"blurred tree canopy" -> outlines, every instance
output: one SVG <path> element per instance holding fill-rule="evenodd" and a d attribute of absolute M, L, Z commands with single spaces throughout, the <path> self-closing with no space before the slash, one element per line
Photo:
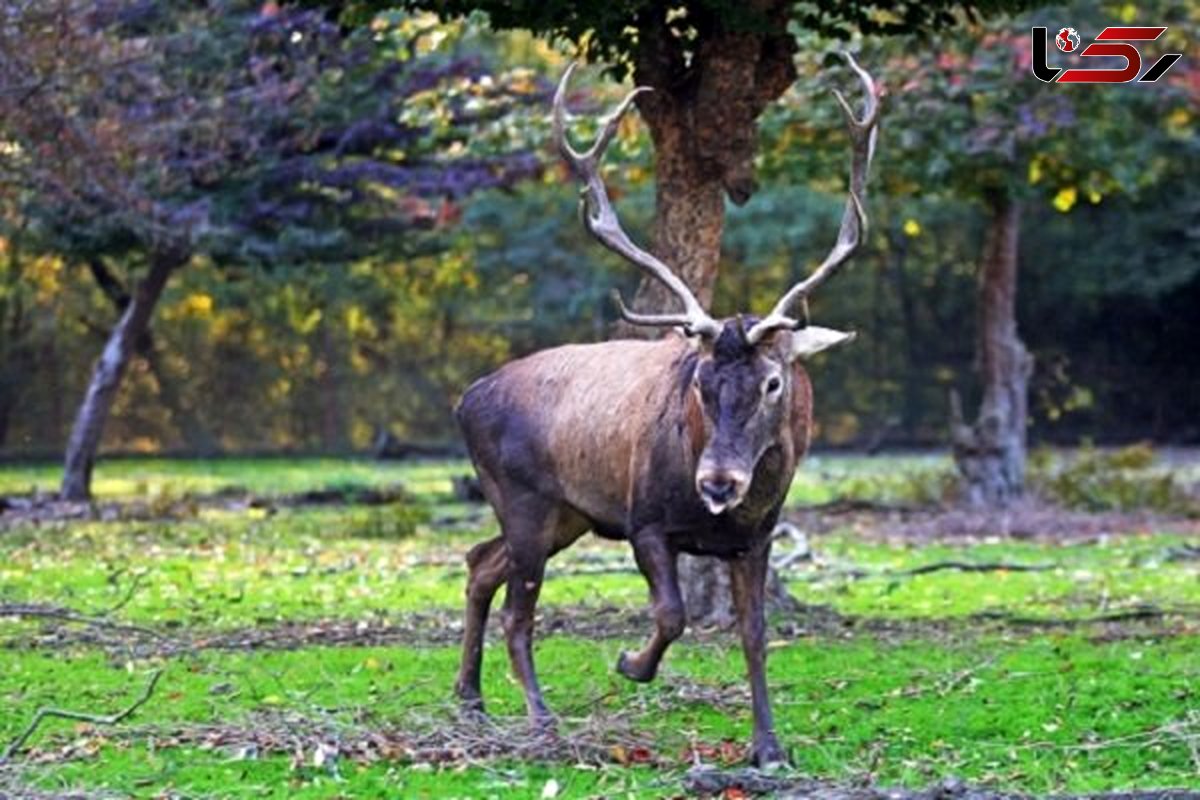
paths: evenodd
<path fill-rule="evenodd" d="M 973 18 L 1003 10 L 1013 10 L 1029 3 L 995 0 L 972 2 L 961 0 L 894 0 L 886 3 L 873 0 L 818 0 L 806 3 L 768 4 L 730 0 L 682 0 L 673 3 L 660 0 L 629 0 L 600 4 L 563 0 L 535 2 L 500 0 L 352 0 L 317 4 L 340 9 L 345 19 L 361 21 L 377 10 L 398 7 L 434 12 L 445 20 L 482 12 L 495 30 L 524 30 L 574 44 L 584 58 L 612 64 L 625 78 L 630 76 L 640 49 L 646 45 L 645 32 L 661 18 L 677 30 L 682 49 L 701 48 L 705 40 L 725 32 L 780 35 L 779 18 L 806 31 L 846 39 L 854 35 L 890 35 L 923 33 L 941 27 L 955 27 L 960 21 L 955 12 L 963 12 Z"/>
<path fill-rule="evenodd" d="M 223 3 L 97 4 L 68 1 L 15 7 L 0 30 L 0 138 L 5 144 L 0 173 L 6 192 L 6 227 L 21 241 L 14 253 L 36 251 L 86 266 L 97 287 L 112 302 L 118 315 L 92 374 L 68 442 L 63 496 L 85 498 L 103 428 L 132 353 L 140 352 L 178 413 L 183 395 L 167 381 L 148 331 L 153 311 L 173 271 L 200 259 L 213 269 L 252 268 L 275 271 L 318 265 L 336 268 L 370 257 L 394 257 L 412 252 L 413 230 L 435 224 L 468 192 L 506 184 L 538 172 L 538 161 L 520 149 L 479 153 L 471 137 L 537 93 L 536 87 L 495 82 L 477 58 L 422 57 L 424 38 L 445 38 L 447 31 L 382 17 L 348 35 L 316 12 Z M 14 262 L 8 277 L 19 277 L 20 263 Z M 3 385 L 19 391 L 20 383 L 9 379 Z M 426 198 L 440 199 L 440 212 Z"/>

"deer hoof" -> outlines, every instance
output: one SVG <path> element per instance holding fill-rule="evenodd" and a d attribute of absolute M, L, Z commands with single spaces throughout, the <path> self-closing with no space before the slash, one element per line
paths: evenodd
<path fill-rule="evenodd" d="M 789 759 L 777 740 L 773 736 L 757 742 L 752 745 L 749 755 L 749 763 L 755 767 L 768 770 L 789 767 Z"/>
<path fill-rule="evenodd" d="M 530 724 L 534 732 L 541 735 L 549 736 L 553 736 L 557 734 L 557 719 L 549 710 L 543 709 L 530 716 Z"/>
<path fill-rule="evenodd" d="M 654 679 L 656 672 L 653 668 L 647 669 L 639 664 L 636 656 L 632 656 L 627 652 L 622 652 L 618 658 L 617 667 L 617 671 L 624 676 L 633 681 L 641 683 L 647 683 Z"/>
<path fill-rule="evenodd" d="M 485 720 L 488 716 L 483 701 L 481 697 L 460 699 L 459 706 L 459 710 L 460 716 L 467 720 Z"/>
<path fill-rule="evenodd" d="M 456 688 L 456 694 L 459 700 L 459 710 L 465 716 L 486 716 L 482 694 L 475 689 L 458 685 Z"/>

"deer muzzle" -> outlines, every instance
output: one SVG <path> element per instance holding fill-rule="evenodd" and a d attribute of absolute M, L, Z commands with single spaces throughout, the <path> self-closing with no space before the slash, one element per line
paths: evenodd
<path fill-rule="evenodd" d="M 750 476 L 745 472 L 738 470 L 702 469 L 696 475 L 696 489 L 701 499 L 711 514 L 718 515 L 739 505 L 744 498 L 750 482 Z"/>

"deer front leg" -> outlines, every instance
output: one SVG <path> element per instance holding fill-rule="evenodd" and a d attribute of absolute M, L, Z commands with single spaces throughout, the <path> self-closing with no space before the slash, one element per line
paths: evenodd
<path fill-rule="evenodd" d="M 685 610 L 678 582 L 676 567 L 676 555 L 667 546 L 659 530 L 642 530 L 632 540 L 636 563 L 649 584 L 653 607 L 655 630 L 645 647 L 638 653 L 621 652 L 617 666 L 618 672 L 630 679 L 639 682 L 650 682 L 655 676 L 661 659 L 668 646 L 682 634 L 686 621 Z"/>
<path fill-rule="evenodd" d="M 764 599 L 769 550 L 769 541 L 761 547 L 731 562 L 731 586 L 751 689 L 753 720 L 753 735 L 750 762 L 760 767 L 787 763 L 787 757 L 775 735 L 765 672 L 766 652 Z"/>

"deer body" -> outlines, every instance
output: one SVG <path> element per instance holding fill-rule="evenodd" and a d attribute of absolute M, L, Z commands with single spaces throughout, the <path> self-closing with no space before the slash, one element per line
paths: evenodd
<path fill-rule="evenodd" d="M 791 384 L 791 409 L 773 438 L 772 447 L 757 464 L 746 500 L 726 514 L 712 515 L 693 488 L 704 437 L 701 401 L 693 386 L 698 357 L 693 343 L 676 334 L 656 341 L 627 340 L 553 348 L 513 362 L 472 385 L 459 406 L 458 417 L 490 503 L 503 500 L 496 488 L 498 481 L 516 482 L 568 508 L 593 531 L 606 538 L 627 539 L 632 531 L 650 526 L 659 527 L 673 551 L 733 558 L 752 548 L 759 528 L 773 520 L 808 441 L 811 418 L 811 388 L 802 366 L 795 364 Z"/>
<path fill-rule="evenodd" d="M 850 194 L 835 247 L 811 275 L 791 288 L 765 318 L 713 319 L 665 264 L 633 243 L 621 229 L 598 171 L 600 157 L 639 90 L 635 90 L 602 125 L 593 147 L 581 154 L 566 143 L 564 106 L 569 67 L 555 95 L 553 125 L 562 155 L 582 182 L 585 227 L 608 248 L 630 260 L 669 288 L 684 308 L 679 313 L 639 314 L 619 305 L 622 318 L 633 324 L 678 329 L 656 341 L 619 341 L 552 348 L 512 362 L 476 382 L 465 393 L 456 413 L 486 498 L 496 512 L 502 533 L 470 550 L 462 659 L 455 689 L 467 708 L 482 711 L 480 676 L 486 619 L 496 590 L 506 584 L 503 620 L 510 660 L 535 724 L 551 724 L 531 659 L 534 614 L 547 560 L 590 530 L 604 537 L 628 540 L 650 590 L 655 628 L 642 650 L 620 655 L 616 669 L 635 682 L 652 680 L 667 646 L 683 633 L 686 616 L 675 566 L 679 552 L 714 556 L 729 562 L 732 591 L 750 684 L 754 726 L 751 760 L 759 764 L 786 761 L 775 734 L 767 695 L 764 598 L 771 534 L 811 429 L 811 386 L 802 360 L 853 337 L 789 317 L 790 309 L 839 268 L 859 246 L 867 222 L 861 199 L 875 140 L 877 99 L 873 80 L 848 57 L 867 94 L 862 120 L 837 96 L 849 119 L 852 144 Z"/>

